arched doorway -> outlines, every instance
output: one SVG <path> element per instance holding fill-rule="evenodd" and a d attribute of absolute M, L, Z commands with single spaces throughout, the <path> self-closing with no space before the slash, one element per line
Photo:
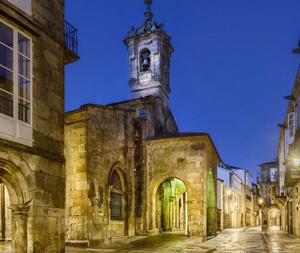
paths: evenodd
<path fill-rule="evenodd" d="M 209 236 L 216 235 L 217 231 L 217 220 L 216 197 L 216 181 L 212 170 L 211 168 L 208 172 L 207 181 L 206 192 L 206 196 L 207 216 L 207 236 Z"/>
<path fill-rule="evenodd" d="M 275 206 L 274 206 L 270 208 L 268 212 L 268 225 L 269 229 L 275 229 L 279 230 L 281 225 L 281 213 L 279 208 Z"/>
<path fill-rule="evenodd" d="M 10 223 L 11 227 L 10 232 L 12 241 L 11 244 L 12 252 L 17 253 L 21 252 L 26 253 L 28 249 L 28 240 L 27 236 L 28 234 L 27 225 L 29 206 L 31 199 L 29 195 L 29 190 L 24 176 L 20 169 L 13 164 L 5 160 L 0 159 L 0 180 L 2 189 L 4 189 L 2 192 L 3 197 L 6 199 L 7 203 L 2 206 L 2 211 L 4 207 L 6 210 L 9 204 L 10 211 L 4 210 L 4 215 L 9 215 L 11 212 L 10 222 L 6 221 L 7 222 L 4 226 Z"/>
<path fill-rule="evenodd" d="M 127 235 L 128 231 L 127 205 L 127 197 L 126 184 L 125 179 L 121 171 L 117 169 L 113 169 L 110 174 L 109 181 L 109 196 L 110 224 L 111 237 L 118 237 Z"/>
<path fill-rule="evenodd" d="M 187 234 L 188 215 L 187 200 L 187 190 L 185 184 L 180 180 L 176 178 L 170 178 L 161 183 L 157 190 L 156 197 L 156 227 L 161 232 L 167 231 L 180 232 Z"/>

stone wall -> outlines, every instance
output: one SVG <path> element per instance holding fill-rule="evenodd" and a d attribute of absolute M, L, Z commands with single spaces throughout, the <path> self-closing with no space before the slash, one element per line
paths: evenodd
<path fill-rule="evenodd" d="M 207 136 L 200 136 L 174 137 L 150 140 L 146 143 L 146 162 L 147 160 L 145 180 L 147 186 L 143 198 L 145 199 L 143 208 L 144 218 L 144 229 L 150 232 L 157 232 L 156 210 L 155 197 L 159 186 L 166 180 L 172 178 L 180 179 L 185 185 L 187 189 L 188 221 L 188 234 L 192 236 L 199 236 L 206 240 L 207 230 L 207 209 L 208 205 L 207 192 L 207 184 L 209 169 L 213 173 L 214 181 L 214 189 L 216 189 L 216 166 L 219 159 Z M 216 230 L 216 216 L 211 223 L 215 222 L 214 230 Z M 214 199 L 216 208 L 216 194 Z"/>
<path fill-rule="evenodd" d="M 133 119 L 134 113 L 126 110 L 110 108 L 103 106 L 90 106 L 83 107 L 79 110 L 66 114 L 66 123 L 65 134 L 66 138 L 67 184 L 67 240 L 73 243 L 80 241 L 89 245 L 95 245 L 103 243 L 109 243 L 113 237 L 120 236 L 131 235 L 135 235 L 134 220 L 134 200 L 133 196 L 134 188 L 133 180 L 134 176 L 134 172 L 133 168 L 134 156 Z M 124 206 L 124 214 L 123 221 L 112 221 L 110 218 L 110 191 L 111 187 L 109 183 L 110 176 L 113 170 L 117 170 L 120 175 L 123 184 Z M 78 210 L 73 213 L 72 210 Z"/>
<path fill-rule="evenodd" d="M 9 209 L 10 205 L 10 201 L 7 189 L 8 188 L 4 187 L 4 192 L 5 202 L 4 206 L 5 210 L 4 209 L 5 215 L 4 214 L 5 219 L 5 240 L 11 240 L 11 210 Z"/>
<path fill-rule="evenodd" d="M 12 234 L 13 241 L 12 246 L 15 252 L 25 252 L 27 247 L 28 252 L 64 252 L 65 230 L 64 214 L 65 202 L 65 174 L 63 149 L 64 143 L 64 32 L 64 1 L 32 0 L 32 16 L 28 16 L 13 5 L 3 0 L 0 4 L 0 19 L 23 32 L 32 38 L 33 48 L 33 119 L 32 123 L 33 137 L 33 148 L 1 139 L 0 143 L 0 162 L 1 178 L 7 186 L 12 205 L 16 208 L 12 210 L 13 221 Z M 17 226 L 24 228 L 16 230 Z"/>
<path fill-rule="evenodd" d="M 87 165 L 86 121 L 86 112 L 80 112 L 66 117 L 65 136 L 65 146 L 66 168 L 66 240 L 69 241 L 75 240 L 88 241 L 88 204 Z"/>

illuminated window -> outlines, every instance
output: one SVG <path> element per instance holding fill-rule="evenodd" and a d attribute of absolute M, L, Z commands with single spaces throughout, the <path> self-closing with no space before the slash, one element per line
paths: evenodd
<path fill-rule="evenodd" d="M 5 134 L 12 138 L 18 138 L 31 141 L 32 137 L 31 130 L 31 119 L 32 97 L 32 75 L 31 70 L 32 60 L 31 39 L 22 34 L 16 29 L 5 24 L 0 21 L 0 122 L 0 134 Z"/>
<path fill-rule="evenodd" d="M 115 171 L 113 171 L 113 172 L 110 179 L 110 206 L 111 216 L 111 220 L 123 220 L 122 213 L 123 206 L 122 202 L 123 198 L 123 190 L 121 180 L 117 172 Z"/>

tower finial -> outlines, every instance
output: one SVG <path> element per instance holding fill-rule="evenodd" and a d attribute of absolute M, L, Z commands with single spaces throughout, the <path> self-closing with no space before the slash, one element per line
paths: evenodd
<path fill-rule="evenodd" d="M 152 3 L 152 0 L 144 0 L 144 1 L 148 8 L 149 7 L 150 7 Z"/>
<path fill-rule="evenodd" d="M 153 17 L 153 12 L 152 14 L 151 8 L 152 0 L 144 0 L 145 5 L 146 3 L 147 8 L 145 13 L 146 21 L 152 21 Z"/>

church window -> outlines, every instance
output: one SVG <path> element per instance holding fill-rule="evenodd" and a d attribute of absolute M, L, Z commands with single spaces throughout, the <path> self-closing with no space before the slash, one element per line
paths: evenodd
<path fill-rule="evenodd" d="M 113 171 L 113 172 L 110 179 L 110 206 L 111 216 L 111 220 L 123 220 L 122 216 L 123 202 L 122 204 L 123 196 L 123 190 L 122 183 L 120 177 L 116 171 Z"/>
<path fill-rule="evenodd" d="M 13 138 L 20 138 L 24 140 L 33 138 L 30 136 L 31 126 L 32 90 L 32 73 L 31 75 L 32 63 L 31 40 L 16 29 L 7 25 L 0 21 L 0 123 L 0 133 L 6 134 L 7 128 L 14 129 L 19 129 L 19 131 L 12 130 L 12 133 L 7 133 L 9 135 Z M 6 126 L 6 130 L 1 128 L 1 125 Z M 12 134 L 17 132 L 20 136 L 16 136 Z M 24 132 L 26 136 L 21 136 Z"/>
<path fill-rule="evenodd" d="M 150 70 L 151 62 L 151 54 L 149 49 L 145 49 L 141 51 L 140 60 L 141 71 L 144 72 L 148 71 Z"/>

